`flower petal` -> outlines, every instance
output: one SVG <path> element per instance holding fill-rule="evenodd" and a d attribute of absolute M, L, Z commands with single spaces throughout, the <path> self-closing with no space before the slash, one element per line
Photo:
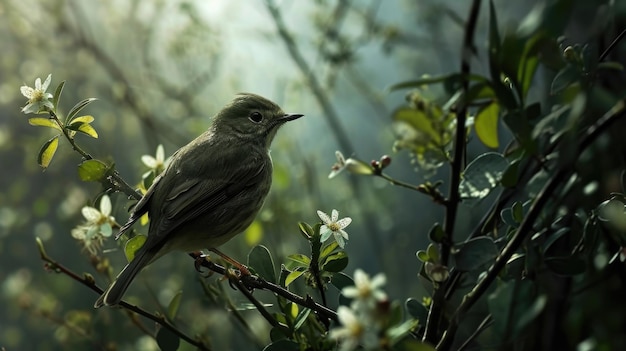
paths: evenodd
<path fill-rule="evenodd" d="M 345 165 L 345 158 L 343 154 L 338 150 L 334 152 L 336 153 L 335 154 L 338 164 L 342 166 Z"/>
<path fill-rule="evenodd" d="M 29 99 L 32 97 L 34 90 L 33 88 L 26 86 L 22 86 L 21 88 L 20 86 L 20 91 L 24 97 L 28 98 Z"/>
<path fill-rule="evenodd" d="M 353 220 L 349 217 L 346 217 L 336 222 L 339 227 L 342 228 L 342 229 L 347 227 L 352 221 Z"/>
<path fill-rule="evenodd" d="M 112 234 L 112 228 L 111 226 L 108 222 L 103 224 L 100 227 L 100 234 L 104 237 L 110 237 Z"/>
<path fill-rule="evenodd" d="M 41 85 L 41 90 L 45 92 L 49 86 L 51 82 L 51 74 L 49 74 L 46 79 L 42 86 Z"/>
<path fill-rule="evenodd" d="M 35 83 L 35 89 L 38 90 L 43 90 L 41 89 L 42 87 L 41 80 L 40 78 L 36 78 Z"/>
<path fill-rule="evenodd" d="M 325 213 L 319 210 L 317 210 L 317 214 L 324 224 L 328 224 L 331 223 L 331 218 Z"/>
<path fill-rule="evenodd" d="M 141 161 L 148 167 L 152 169 L 156 168 L 157 166 L 157 161 L 153 156 L 149 155 L 145 155 L 141 156 Z"/>
<path fill-rule="evenodd" d="M 336 232 L 333 232 L 335 241 L 336 241 L 339 246 L 339 247 L 343 249 L 345 246 L 345 242 L 343 238 L 340 233 Z"/>
<path fill-rule="evenodd" d="M 111 201 L 108 195 L 103 195 L 100 201 L 100 211 L 103 215 L 108 217 L 111 213 L 112 208 Z"/>
<path fill-rule="evenodd" d="M 98 220 L 100 218 L 101 214 L 98 210 L 94 208 L 89 206 L 86 206 L 81 209 L 82 216 L 83 215 L 87 221 L 94 222 Z"/>
<path fill-rule="evenodd" d="M 156 151 L 156 161 L 159 163 L 163 163 L 164 159 L 164 148 L 162 144 L 159 144 Z"/>
<path fill-rule="evenodd" d="M 323 225 L 320 229 L 321 236 L 320 241 L 323 242 L 324 242 L 330 238 L 330 237 L 333 232 L 325 225 Z"/>
<path fill-rule="evenodd" d="M 336 222 L 338 218 L 338 212 L 335 208 L 334 210 L 333 208 L 331 218 L 332 222 Z"/>
<path fill-rule="evenodd" d="M 340 229 L 339 232 L 344 239 L 347 240 L 349 239 L 349 236 L 347 232 L 342 229 Z"/>

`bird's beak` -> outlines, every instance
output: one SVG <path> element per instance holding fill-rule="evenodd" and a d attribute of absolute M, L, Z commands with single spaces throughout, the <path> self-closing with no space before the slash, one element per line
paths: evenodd
<path fill-rule="evenodd" d="M 286 114 L 278 120 L 282 121 L 280 122 L 285 122 L 294 120 L 299 118 L 305 115 L 301 114 Z"/>

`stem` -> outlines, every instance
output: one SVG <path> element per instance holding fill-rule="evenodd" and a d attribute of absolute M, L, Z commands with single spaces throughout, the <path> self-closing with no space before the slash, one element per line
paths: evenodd
<path fill-rule="evenodd" d="M 143 316 L 159 324 L 190 344 L 196 347 L 200 350 L 205 350 L 210 351 L 210 348 L 201 341 L 200 340 L 196 340 L 182 332 L 169 322 L 163 317 L 152 314 L 136 306 L 123 301 L 118 304 L 124 308 Z M 82 277 L 72 271 L 50 257 L 46 254 L 40 241 L 38 240 L 40 254 L 40 258 L 47 263 L 46 267 L 51 270 L 60 272 L 94 291 L 99 295 L 103 293 L 104 291 L 96 285 L 91 275 Z"/>
<path fill-rule="evenodd" d="M 253 289 L 268 290 L 276 294 L 302 306 L 309 308 L 322 317 L 338 322 L 338 318 L 335 311 L 317 303 L 309 296 L 305 298 L 295 294 L 276 284 L 266 281 L 260 277 L 252 275 L 243 275 L 240 279 L 244 286 L 249 289 Z M 207 259 L 197 260 L 204 257 L 198 252 L 189 253 L 189 255 L 196 260 L 196 263 L 217 273 L 224 275 L 228 274 L 227 273 L 225 268 Z"/>
<path fill-rule="evenodd" d="M 137 200 L 142 199 L 142 194 L 138 192 L 123 179 L 116 170 L 112 170 L 110 175 L 106 179 L 111 186 L 112 189 L 116 191 L 120 191 Z M 84 160 L 90 160 L 94 159 L 91 155 L 84 150 L 76 143 L 75 139 L 71 136 L 69 131 L 64 126 L 54 111 L 49 111 L 50 117 L 59 127 L 67 140 L 75 151 L 81 155 Z"/>
<path fill-rule="evenodd" d="M 323 116 L 330 126 L 330 129 L 334 134 L 339 145 L 342 150 L 354 150 L 348 135 L 339 121 L 340 120 L 321 84 L 298 48 L 296 42 L 289 32 L 284 22 L 281 14 L 273 0 L 266 0 L 266 6 L 273 19 L 279 35 L 282 39 L 293 61 L 303 74 L 308 85 L 323 111 Z"/>
<path fill-rule="evenodd" d="M 273 327 L 277 327 L 283 330 L 283 332 L 289 332 L 289 328 L 283 324 L 279 323 L 267 310 L 260 301 L 253 296 L 250 290 L 244 285 L 240 279 L 231 279 L 231 281 L 239 290 L 257 309 L 261 314 Z"/>
<path fill-rule="evenodd" d="M 467 104 L 462 101 L 457 113 L 456 134 L 455 134 L 453 159 L 451 168 L 450 179 L 449 197 L 446 203 L 446 209 L 443 228 L 446 236 L 441 245 L 441 265 L 447 266 L 453 241 L 454 230 L 458 206 L 460 200 L 459 187 L 461 175 L 464 166 L 466 139 L 466 126 Z M 473 40 L 481 2 L 480 0 L 474 0 L 471 6 L 469 16 L 466 24 L 461 56 L 461 77 L 469 77 L 470 73 L 470 61 L 473 45 Z M 433 343 L 436 341 L 441 317 L 443 313 L 443 305 L 445 302 L 445 289 L 436 289 L 434 293 L 433 299 L 428 316 L 423 341 Z M 462 92 L 465 96 L 469 88 L 469 79 L 464 79 L 462 85 Z"/>
<path fill-rule="evenodd" d="M 467 294 L 451 318 L 449 326 L 437 346 L 438 350 L 448 350 L 452 343 L 460 322 L 471 308 L 482 296 L 497 277 L 513 254 L 517 251 L 529 234 L 533 232 L 533 226 L 547 202 L 560 184 L 567 179 L 573 168 L 573 164 L 566 164 L 561 167 L 548 181 L 531 206 L 528 213 L 511 239 L 502 251 L 497 259 L 487 272 L 486 276 Z M 613 123 L 618 119 L 626 116 L 626 97 L 616 103 L 612 108 L 584 133 L 578 146 L 578 154 L 582 153 L 587 147 Z"/>

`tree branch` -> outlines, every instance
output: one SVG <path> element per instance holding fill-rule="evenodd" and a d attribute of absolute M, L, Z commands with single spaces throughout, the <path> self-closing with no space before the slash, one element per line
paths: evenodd
<path fill-rule="evenodd" d="M 483 279 L 465 297 L 453 315 L 448 328 L 437 346 L 437 350 L 447 350 L 451 345 L 460 323 L 472 306 L 479 300 L 496 278 L 511 257 L 519 248 L 529 234 L 533 232 L 533 226 L 547 202 L 561 183 L 567 180 L 573 169 L 573 164 L 565 164 L 551 177 L 538 195 L 530 208 L 528 213 L 511 239 L 502 251 Z M 578 153 L 582 153 L 587 147 L 613 123 L 620 118 L 626 116 L 626 97 L 617 103 L 594 124 L 585 131 L 578 146 Z"/>
<path fill-rule="evenodd" d="M 459 187 L 461 175 L 464 167 L 465 158 L 466 136 L 466 116 L 468 111 L 466 102 L 461 101 L 456 114 L 457 119 L 453 158 L 450 175 L 450 186 L 443 227 L 445 233 L 445 237 L 441 245 L 441 264 L 447 266 L 452 245 L 458 206 L 460 201 Z M 481 2 L 480 0 L 473 0 L 468 19 L 466 23 L 461 55 L 461 77 L 469 77 L 470 73 L 470 62 L 473 46 L 473 40 Z M 443 313 L 443 305 L 445 302 L 445 289 L 436 289 L 433 298 L 426 323 L 426 327 L 423 339 L 426 342 L 434 343 L 437 337 L 441 317 Z M 464 97 L 469 89 L 469 79 L 463 79 L 462 88 L 461 87 Z"/>

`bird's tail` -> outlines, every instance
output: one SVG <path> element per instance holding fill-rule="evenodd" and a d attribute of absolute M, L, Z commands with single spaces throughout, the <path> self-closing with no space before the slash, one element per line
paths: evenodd
<path fill-rule="evenodd" d="M 114 281 L 97 300 L 94 305 L 95 308 L 99 308 L 105 305 L 109 306 L 116 305 L 121 301 L 125 292 L 135 277 L 145 266 L 151 262 L 154 257 L 154 253 L 147 250 L 140 250 L 131 262 L 125 266 L 123 270 L 118 275 Z"/>

